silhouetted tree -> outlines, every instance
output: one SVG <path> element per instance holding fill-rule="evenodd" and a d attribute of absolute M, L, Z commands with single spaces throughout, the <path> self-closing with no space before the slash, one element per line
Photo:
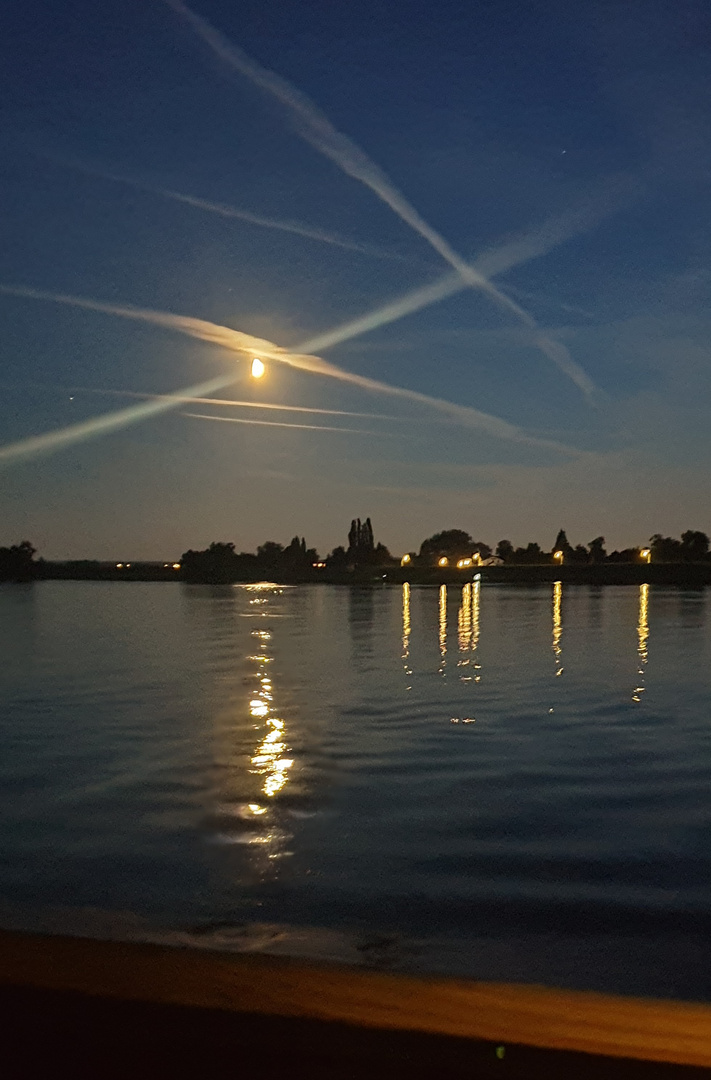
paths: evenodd
<path fill-rule="evenodd" d="M 669 537 L 664 537 L 660 534 L 654 534 L 650 539 L 650 544 L 653 562 L 677 562 L 681 561 L 682 555 L 682 545 L 679 540 Z"/>
<path fill-rule="evenodd" d="M 374 565 L 381 566 L 397 566 L 399 561 L 393 557 L 384 543 L 378 542 L 373 553 L 373 559 Z"/>
<path fill-rule="evenodd" d="M 548 554 L 543 552 L 539 544 L 535 542 L 531 542 L 525 548 L 520 547 L 515 550 L 513 562 L 523 564 L 538 564 L 550 562 L 550 558 Z"/>
<path fill-rule="evenodd" d="M 573 549 L 569 542 L 565 531 L 561 529 L 557 535 L 552 551 L 561 550 L 564 554 L 564 558 L 566 561 L 570 559 Z"/>
<path fill-rule="evenodd" d="M 629 563 L 638 562 L 640 558 L 640 547 L 622 549 L 621 551 L 615 550 L 607 556 L 607 561 L 613 563 Z"/>
<path fill-rule="evenodd" d="M 36 565 L 33 560 L 36 550 L 29 541 L 23 541 L 19 544 L 8 547 L 0 547 L 0 581 L 14 581 L 19 582 L 32 580 L 35 575 Z"/>
<path fill-rule="evenodd" d="M 479 552 L 478 553 L 482 559 L 490 558 L 492 554 L 492 549 L 488 544 L 476 541 L 471 546 L 471 553 Z"/>
<path fill-rule="evenodd" d="M 375 550 L 373 529 L 369 516 L 363 524 L 359 518 L 353 520 L 348 535 L 349 544 L 348 553 L 349 561 L 354 565 L 373 563 Z"/>
<path fill-rule="evenodd" d="M 420 548 L 419 557 L 422 561 L 430 562 L 444 556 L 448 558 L 459 558 L 471 555 L 474 542 L 472 538 L 467 532 L 457 529 L 450 529 L 438 533 L 423 541 Z"/>
<path fill-rule="evenodd" d="M 327 556 L 326 560 L 327 566 L 332 569 L 344 569 L 348 563 L 348 553 L 343 546 L 338 546 Z"/>
<path fill-rule="evenodd" d="M 201 551 L 189 550 L 181 556 L 182 575 L 187 581 L 200 582 L 227 583 L 239 580 L 243 567 L 242 559 L 247 558 L 254 560 L 254 556 L 236 556 L 234 543 L 214 542 L 206 549 Z"/>
<path fill-rule="evenodd" d="M 583 545 L 578 544 L 574 548 L 570 548 L 567 554 L 567 558 L 570 563 L 581 564 L 581 563 L 586 564 L 590 562 L 590 556 L 587 548 Z"/>
<path fill-rule="evenodd" d="M 708 555 L 710 542 L 708 537 L 705 533 L 698 531 L 688 530 L 681 534 L 681 556 L 684 561 L 693 562 L 705 561 Z"/>
<path fill-rule="evenodd" d="M 593 563 L 603 563 L 607 557 L 605 549 L 605 539 L 602 535 L 589 542 L 588 548 L 589 552 L 589 560 Z"/>
<path fill-rule="evenodd" d="M 515 550 L 512 544 L 509 540 L 500 540 L 497 545 L 496 550 L 496 556 L 500 558 L 505 562 L 514 562 Z"/>

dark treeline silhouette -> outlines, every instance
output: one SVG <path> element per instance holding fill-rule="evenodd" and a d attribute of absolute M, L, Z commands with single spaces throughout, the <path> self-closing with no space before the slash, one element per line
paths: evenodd
<path fill-rule="evenodd" d="M 36 565 L 34 558 L 36 551 L 29 541 L 23 541 L 19 544 L 0 548 L 0 581 L 11 581 L 20 582 L 33 580 L 36 572 Z"/>
<path fill-rule="evenodd" d="M 501 567 L 589 566 L 594 567 L 643 564 L 711 566 L 710 539 L 703 531 L 686 530 L 679 539 L 653 534 L 647 546 L 607 552 L 603 535 L 582 544 L 571 545 L 564 530 L 560 529 L 550 550 L 534 542 L 516 548 L 510 541 L 502 538 L 494 548 L 459 529 L 442 530 L 422 541 L 419 550 L 395 559 L 384 544 L 375 540 L 371 519 L 353 519 L 347 536 L 348 546 L 338 546 L 322 560 L 315 548 L 308 547 L 304 537 L 294 536 L 287 546 L 267 540 L 253 552 L 237 552 L 233 542 L 213 542 L 204 550 L 187 550 L 179 563 L 110 563 L 86 560 L 56 564 L 35 558 L 36 552 L 29 540 L 0 549 L 0 581 L 30 581 L 36 578 L 89 578 L 137 580 L 175 580 L 179 578 L 191 582 L 233 583 L 268 579 L 286 582 L 318 580 L 363 580 L 401 567 L 424 572 L 455 570 L 464 566 Z"/>

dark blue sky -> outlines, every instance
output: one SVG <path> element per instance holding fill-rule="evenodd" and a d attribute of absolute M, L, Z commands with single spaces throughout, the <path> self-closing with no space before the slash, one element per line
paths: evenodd
<path fill-rule="evenodd" d="M 394 416 L 394 421 L 184 405 L 183 412 L 362 429 L 355 432 L 216 423 L 172 413 L 58 451 L 9 461 L 0 473 L 0 544 L 30 537 L 47 557 L 168 558 L 214 539 L 234 539 L 239 549 L 302 532 L 323 551 L 342 541 L 352 515 L 372 516 L 378 537 L 400 552 L 441 527 L 464 527 L 483 540 L 551 543 L 562 525 L 575 543 L 603 533 L 612 547 L 644 542 L 652 531 L 710 530 L 711 242 L 709 183 L 711 160 L 711 16 L 703 0 L 418 2 L 197 0 L 193 9 L 258 62 L 298 87 L 381 168 L 420 214 L 460 255 L 472 260 L 570 210 L 584 211 L 577 225 L 539 257 L 522 259 L 495 279 L 581 367 L 597 389 L 590 401 L 544 352 L 521 321 L 472 288 L 319 354 L 348 371 L 493 414 L 531 435 L 586 453 L 565 453 L 463 427 L 428 408 L 272 364 L 263 382 L 251 385 L 241 360 L 225 397 Z M 0 168 L 0 283 L 199 317 L 292 347 L 452 271 L 445 261 L 377 197 L 299 137 L 290 112 L 224 63 L 164 1 L 7 0 L 0 39 L 1 134 L 5 150 Z M 162 329 L 45 301 L 2 295 L 0 443 L 6 445 L 130 405 L 131 399 L 86 391 L 168 392 L 211 379 L 233 364 L 220 349 Z M 364 252 L 209 212 L 146 189 L 165 189 L 338 236 L 375 250 Z"/>

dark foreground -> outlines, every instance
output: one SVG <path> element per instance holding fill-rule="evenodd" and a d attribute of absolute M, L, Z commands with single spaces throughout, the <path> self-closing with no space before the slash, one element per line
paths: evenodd
<path fill-rule="evenodd" d="M 711 1007 L 647 1001 L 525 987 L 405 977 L 303 964 L 290 961 L 135 945 L 0 933 L 0 1007 L 3 1020 L 3 1077 L 62 1075 L 74 1077 L 233 1077 L 406 1078 L 588 1078 L 691 1078 L 711 1075 Z"/>

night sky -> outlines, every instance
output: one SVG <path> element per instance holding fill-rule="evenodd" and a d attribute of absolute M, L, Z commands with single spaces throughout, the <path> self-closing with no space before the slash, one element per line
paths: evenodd
<path fill-rule="evenodd" d="M 263 380 L 250 379 L 249 358 L 166 327 L 43 299 L 0 292 L 0 545 L 29 538 L 46 558 L 172 558 L 214 540 L 233 540 L 239 550 L 301 534 L 323 553 L 344 540 L 351 517 L 371 515 L 377 538 L 398 554 L 441 528 L 465 528 L 478 540 L 551 545 L 562 526 L 573 544 L 604 534 L 609 548 L 643 544 L 653 532 L 710 531 L 711 377 L 711 13 L 705 0 L 439 0 L 194 0 L 192 10 L 222 35 L 212 48 L 186 14 L 164 0 L 7 0 L 1 15 L 0 285 L 199 318 L 302 352 L 304 343 L 429 284 L 458 277 L 441 253 L 336 158 L 361 153 L 378 182 L 399 194 L 459 257 L 489 276 L 495 291 L 476 283 L 404 317 L 315 352 L 341 370 L 501 418 L 505 426 L 268 360 Z M 115 392 L 166 394 L 234 375 L 219 397 L 333 412 L 283 411 L 189 403 L 108 433 L 26 453 L 24 441 L 148 401 Z M 225 42 L 283 80 L 272 90 L 230 64 Z M 348 139 L 324 136 L 334 153 L 321 153 L 301 93 Z M 186 412 L 255 422 L 213 423 Z"/>

